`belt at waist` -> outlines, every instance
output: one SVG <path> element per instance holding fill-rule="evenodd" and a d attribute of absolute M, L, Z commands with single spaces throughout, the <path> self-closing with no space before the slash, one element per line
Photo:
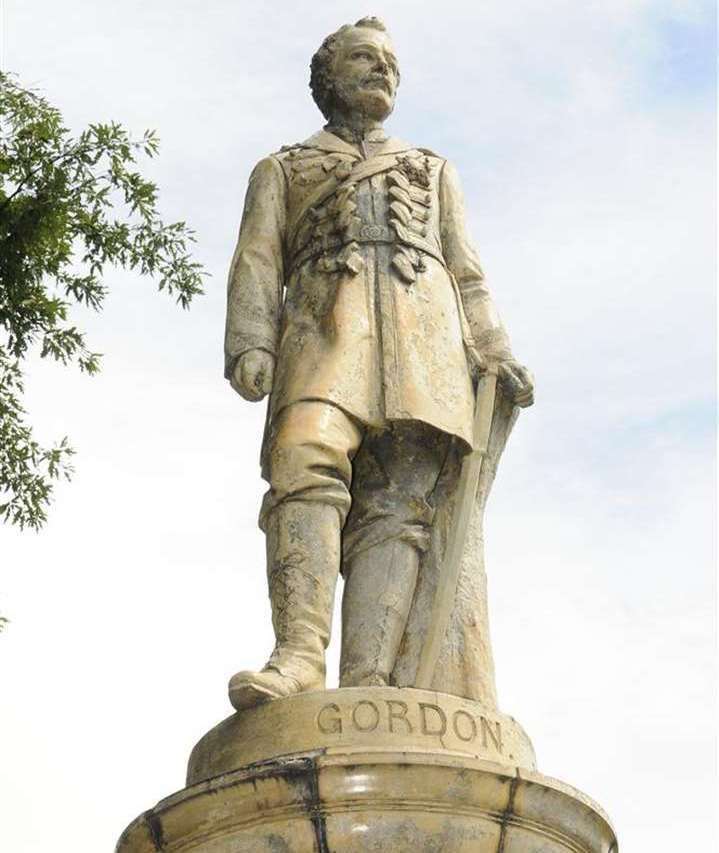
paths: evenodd
<path fill-rule="evenodd" d="M 301 265 L 312 259 L 338 250 L 347 245 L 353 243 L 361 245 L 370 244 L 404 245 L 414 248 L 431 256 L 446 268 L 445 261 L 437 247 L 398 224 L 392 226 L 364 225 L 351 237 L 333 236 L 325 237 L 320 245 L 308 245 L 295 254 L 288 271 L 288 275 Z"/>

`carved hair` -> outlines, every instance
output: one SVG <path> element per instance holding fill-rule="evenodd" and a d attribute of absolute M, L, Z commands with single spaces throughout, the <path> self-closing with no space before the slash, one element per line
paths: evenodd
<path fill-rule="evenodd" d="M 334 104 L 334 89 L 332 71 L 333 59 L 342 36 L 349 30 L 357 28 L 366 28 L 384 32 L 388 31 L 385 25 L 378 17 L 369 16 L 362 18 L 352 25 L 348 24 L 341 27 L 335 32 L 326 37 L 320 47 L 312 57 L 310 68 L 311 69 L 310 86 L 313 98 L 324 116 L 329 120 Z"/>

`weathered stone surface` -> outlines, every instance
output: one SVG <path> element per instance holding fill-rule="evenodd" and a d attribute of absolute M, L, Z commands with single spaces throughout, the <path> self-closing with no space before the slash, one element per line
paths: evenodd
<path fill-rule="evenodd" d="M 533 378 L 515 358 L 466 228 L 460 181 L 449 161 L 422 146 L 386 136 L 382 124 L 393 109 L 399 81 L 398 62 L 389 35 L 381 21 L 368 17 L 329 36 L 312 59 L 311 88 L 328 124 L 305 141 L 285 146 L 258 162 L 249 181 L 240 231 L 229 274 L 224 373 L 234 389 L 249 401 L 270 397 L 262 452 L 263 474 L 269 485 L 259 519 L 267 535 L 267 573 L 276 643 L 264 668 L 235 673 L 230 684 L 230 702 L 238 710 L 325 685 L 325 659 L 338 574 L 344 574 L 340 679 L 341 686 L 418 686 L 472 698 L 497 709 L 483 570 L 482 518 L 487 495 L 518 408 L 533 404 Z"/>
<path fill-rule="evenodd" d="M 313 136 L 263 159 L 253 171 L 229 279 L 225 377 L 246 400 L 270 396 L 263 448 L 263 474 L 269 483 L 260 518 L 267 537 L 267 574 L 276 644 L 265 668 L 237 673 L 230 682 L 230 700 L 238 712 L 203 736 L 190 757 L 186 787 L 133 821 L 118 842 L 117 853 L 352 853 L 362 851 L 470 853 L 618 853 L 614 833 L 602 810 L 582 793 L 536 772 L 533 746 L 519 724 L 497 710 L 483 558 L 483 512 L 498 464 L 519 409 L 533 404 L 533 378 L 514 357 L 465 227 L 461 190 L 452 165 L 430 150 L 384 136 L 382 123 L 394 106 L 400 70 L 383 23 L 371 17 L 328 36 L 313 58 L 311 88 L 329 124 Z M 336 582 L 344 574 L 340 690 L 325 691 L 325 652 L 330 639 Z"/>
<path fill-rule="evenodd" d="M 249 764 L 298 752 L 350 755 L 377 749 L 437 756 L 464 756 L 532 770 L 536 767 L 532 744 L 520 725 L 512 718 L 460 697 L 423 690 L 390 688 L 346 688 L 335 690 L 304 693 L 271 702 L 234 714 L 206 734 L 193 750 L 189 763 L 187 781 L 190 785 Z"/>
<path fill-rule="evenodd" d="M 359 853 L 365 851 L 468 853 L 617 853 L 615 835 L 605 814 L 584 795 L 561 783 L 538 774 L 465 757 L 378 749 L 350 754 L 313 752 L 261 762 L 189 787 L 164 800 L 128 827 L 117 846 L 116 853 L 260 853 Z"/>
<path fill-rule="evenodd" d="M 128 827 L 117 846 L 117 853 L 154 853 L 165 850 L 180 853 L 236 853 L 254 851 L 293 853 L 368 851 L 440 851 L 452 853 L 616 853 L 615 837 L 606 816 L 592 801 L 574 789 L 535 773 L 533 746 L 517 722 L 470 700 L 424 690 L 381 688 L 351 688 L 294 695 L 239 712 L 212 729 L 196 746 L 189 760 L 187 788 L 167 798 Z"/>

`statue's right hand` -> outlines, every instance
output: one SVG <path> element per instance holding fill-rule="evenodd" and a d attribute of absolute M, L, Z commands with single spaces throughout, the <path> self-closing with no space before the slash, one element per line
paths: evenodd
<path fill-rule="evenodd" d="M 246 352 L 238 359 L 230 382 L 233 388 L 245 399 L 249 401 L 259 401 L 271 392 L 275 365 L 275 357 L 264 349 L 254 349 Z"/>

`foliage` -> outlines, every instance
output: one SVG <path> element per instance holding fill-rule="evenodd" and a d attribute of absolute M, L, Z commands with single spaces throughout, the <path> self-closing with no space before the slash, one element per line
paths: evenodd
<path fill-rule="evenodd" d="M 102 279 L 107 265 L 117 266 L 156 278 L 159 289 L 171 294 L 184 309 L 202 290 L 203 268 L 192 260 L 187 248 L 194 236 L 183 221 L 165 225 L 157 210 L 157 187 L 135 170 L 138 157 L 155 157 L 159 140 L 149 130 L 137 141 L 118 123 L 92 124 L 75 137 L 65 128 L 60 112 L 35 92 L 22 88 L 14 77 L 0 72 L 0 519 L 37 530 L 44 523 L 55 480 L 70 477 L 72 450 L 65 438 L 51 448 L 40 447 L 25 419 L 23 404 L 23 362 L 32 349 L 64 365 L 73 363 L 90 375 L 99 369 L 99 355 L 87 347 L 84 334 L 70 321 L 70 307 L 78 303 L 100 311 L 108 289 Z"/>

